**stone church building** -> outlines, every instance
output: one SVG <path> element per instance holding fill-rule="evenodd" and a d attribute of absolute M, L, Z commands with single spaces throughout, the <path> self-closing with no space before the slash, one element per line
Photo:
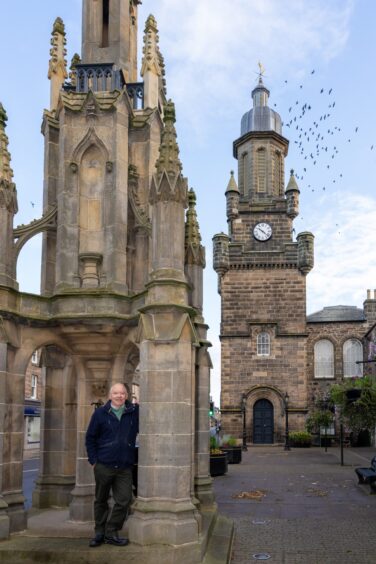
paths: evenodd
<path fill-rule="evenodd" d="M 5 108 L 0 108 L 0 540 L 28 526 L 22 489 L 25 373 L 34 351 L 41 350 L 40 364 L 45 384 L 41 405 L 41 452 L 39 473 L 33 495 L 33 508 L 69 507 L 70 521 L 92 521 L 94 478 L 84 447 L 85 432 L 94 406 L 106 401 L 111 384 L 120 381 L 139 389 L 140 413 L 138 492 L 128 524 L 131 544 L 143 547 L 137 558 L 141 564 L 151 562 L 151 554 L 157 553 L 159 562 L 201 562 L 217 528 L 227 532 L 230 547 L 233 525 L 218 515 L 209 472 L 209 433 L 208 410 L 211 360 L 208 353 L 207 328 L 203 315 L 203 273 L 205 259 L 195 207 L 196 197 L 182 173 L 175 123 L 175 105 L 167 99 L 164 62 L 159 46 L 156 20 L 150 15 L 145 25 L 141 78 L 138 82 L 137 59 L 138 0 L 83 0 L 82 54 L 74 56 L 68 73 L 65 57 L 65 27 L 60 17 L 53 25 L 48 76 L 51 82 L 50 108 L 43 113 L 44 159 L 43 216 L 26 225 L 14 226 L 17 201 L 7 137 Z M 43 233 L 41 295 L 20 293 L 16 277 L 17 259 L 22 247 L 37 233 Z"/>
<path fill-rule="evenodd" d="M 240 137 L 233 144 L 234 157 L 238 160 L 238 183 L 232 171 L 225 195 L 228 226 L 228 232 L 213 236 L 214 251 L 213 264 L 218 276 L 218 290 L 221 296 L 221 414 L 223 431 L 241 438 L 245 431 L 247 441 L 256 444 L 269 444 L 281 442 L 285 439 L 285 415 L 288 408 L 290 430 L 304 430 L 306 418 L 315 401 L 324 398 L 330 386 L 343 378 L 362 375 L 362 365 L 356 363 L 363 360 L 363 337 L 376 321 L 376 293 L 368 292 L 363 309 L 346 306 L 325 307 L 322 311 L 306 316 L 306 277 L 314 265 L 314 235 L 309 232 L 299 233 L 294 241 L 293 221 L 299 214 L 299 189 L 292 170 L 286 188 L 284 164 L 289 143 L 282 133 L 282 124 L 280 115 L 268 106 L 269 92 L 260 76 L 258 84 L 252 92 L 253 108 L 242 117 Z"/>

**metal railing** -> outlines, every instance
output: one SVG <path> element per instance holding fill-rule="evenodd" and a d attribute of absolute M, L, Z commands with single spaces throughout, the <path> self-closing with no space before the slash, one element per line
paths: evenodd
<path fill-rule="evenodd" d="M 74 80 L 70 83 L 68 82 L 64 84 L 64 90 L 69 91 L 74 91 L 80 93 L 85 93 L 91 90 L 94 92 L 109 92 L 116 89 L 121 90 L 125 87 L 131 102 L 133 109 L 143 109 L 144 105 L 144 83 L 142 82 L 125 84 L 124 77 L 122 71 L 118 69 L 114 69 L 114 65 L 109 63 L 99 63 L 97 64 L 77 64 L 74 70 Z"/>

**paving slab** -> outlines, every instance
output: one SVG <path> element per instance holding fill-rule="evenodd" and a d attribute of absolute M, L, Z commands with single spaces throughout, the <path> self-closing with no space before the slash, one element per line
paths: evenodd
<path fill-rule="evenodd" d="M 228 474 L 214 478 L 214 488 L 220 513 L 235 520 L 235 536 L 231 563 L 244 564 L 257 561 L 260 555 L 269 556 L 268 562 L 288 564 L 345 564 L 349 563 L 376 564 L 376 495 L 370 495 L 370 486 L 358 486 L 354 468 L 358 466 L 368 466 L 372 457 L 376 454 L 376 448 L 344 449 L 345 466 L 340 466 L 340 448 L 315 448 L 283 450 L 283 447 L 249 447 L 247 452 L 243 452 L 242 464 L 229 466 Z"/>

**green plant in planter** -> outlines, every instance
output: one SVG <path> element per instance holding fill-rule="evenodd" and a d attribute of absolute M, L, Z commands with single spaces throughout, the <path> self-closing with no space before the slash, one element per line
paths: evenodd
<path fill-rule="evenodd" d="M 312 437 L 310 433 L 305 431 L 296 431 L 294 432 L 290 432 L 289 435 L 289 441 L 291 446 L 294 447 L 310 447 L 311 443 Z"/>
<path fill-rule="evenodd" d="M 226 437 L 226 435 L 222 438 L 221 445 L 222 446 L 227 448 L 229 447 L 233 447 L 238 446 L 238 441 L 235 437 L 228 435 Z"/>
<path fill-rule="evenodd" d="M 242 458 L 242 447 L 238 443 L 238 439 L 230 435 L 224 435 L 221 441 L 221 445 L 220 447 L 223 451 L 227 453 L 228 459 L 229 464 L 237 464 L 241 462 Z"/>
<path fill-rule="evenodd" d="M 217 438 L 218 437 L 210 436 L 210 444 L 209 442 L 210 450 L 210 455 L 214 455 L 223 454 L 223 451 L 219 448 L 219 444 Z"/>

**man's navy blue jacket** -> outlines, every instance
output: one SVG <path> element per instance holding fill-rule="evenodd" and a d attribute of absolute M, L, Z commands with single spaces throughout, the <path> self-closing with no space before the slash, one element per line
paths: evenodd
<path fill-rule="evenodd" d="M 93 465 L 98 462 L 110 467 L 119 468 L 131 467 L 135 461 L 135 444 L 136 438 L 139 428 L 139 406 L 126 401 L 125 408 L 120 420 L 117 417 L 111 410 L 111 401 L 108 401 L 105 405 L 95 410 L 92 417 L 86 433 L 86 446 L 89 462 Z"/>

